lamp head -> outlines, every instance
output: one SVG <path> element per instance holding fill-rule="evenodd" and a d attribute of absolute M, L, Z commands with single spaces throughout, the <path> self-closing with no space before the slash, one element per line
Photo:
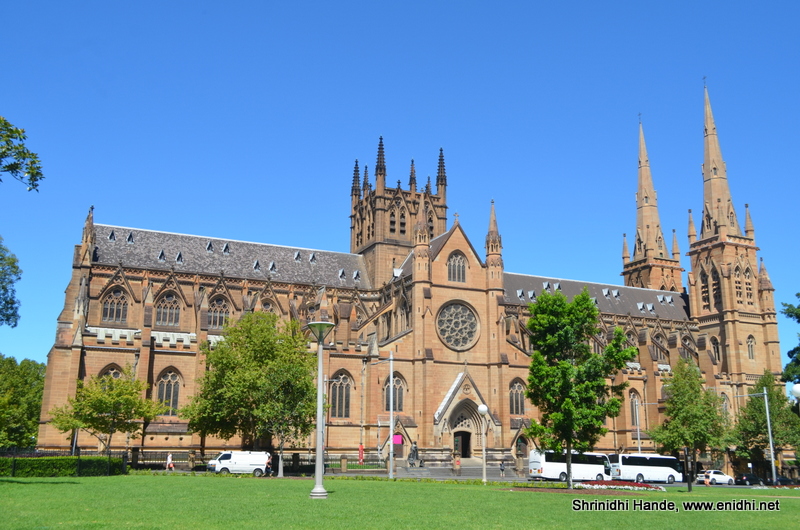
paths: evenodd
<path fill-rule="evenodd" d="M 309 322 L 306 327 L 310 330 L 313 335 L 318 343 L 322 342 L 329 332 L 334 326 L 333 322 L 321 321 L 315 322 Z"/>
<path fill-rule="evenodd" d="M 800 399 L 800 384 L 795 383 L 792 387 L 791 390 L 791 394 L 796 398 Z"/>
<path fill-rule="evenodd" d="M 481 415 L 485 416 L 489 413 L 489 409 L 486 404 L 482 404 L 478 406 L 478 411 Z"/>

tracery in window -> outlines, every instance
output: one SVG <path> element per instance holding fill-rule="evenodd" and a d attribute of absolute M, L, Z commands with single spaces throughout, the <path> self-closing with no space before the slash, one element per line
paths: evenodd
<path fill-rule="evenodd" d="M 181 378 L 175 369 L 169 369 L 162 374 L 157 383 L 157 400 L 169 408 L 163 415 L 173 416 L 177 415 Z"/>
<path fill-rule="evenodd" d="M 120 368 L 116 366 L 110 366 L 101 373 L 101 377 L 109 376 L 115 379 L 119 379 L 122 375 L 122 372 Z"/>
<path fill-rule="evenodd" d="M 731 411 L 730 404 L 730 400 L 727 395 L 724 392 L 722 395 L 722 405 L 721 403 L 722 410 L 725 415 L 730 415 Z"/>
<path fill-rule="evenodd" d="M 217 297 L 209 303 L 208 316 L 208 329 L 222 329 L 225 323 L 230 316 L 229 306 L 226 299 L 222 297 Z"/>
<path fill-rule="evenodd" d="M 168 293 L 160 298 L 156 305 L 156 325 L 163 326 L 178 327 L 180 322 L 180 304 L 177 296 L 172 293 Z"/>
<path fill-rule="evenodd" d="M 466 258 L 461 252 L 453 252 L 448 259 L 447 263 L 448 273 L 448 281 L 459 282 L 466 282 Z"/>
<path fill-rule="evenodd" d="M 331 405 L 331 417 L 336 418 L 350 418 L 350 397 L 352 382 L 352 378 L 344 372 L 331 379 L 330 393 L 329 397 Z"/>
<path fill-rule="evenodd" d="M 752 279 L 752 274 L 751 269 L 747 268 L 744 273 L 745 285 L 745 290 L 747 302 L 748 307 L 754 305 L 753 291 L 751 279 Z"/>
<path fill-rule="evenodd" d="M 524 406 L 525 386 L 519 381 L 515 381 L 511 386 L 509 394 L 510 406 L 510 415 L 524 415 Z"/>
<path fill-rule="evenodd" d="M 404 384 L 400 377 L 395 376 L 392 385 L 388 377 L 384 387 L 384 391 L 385 411 L 390 411 L 390 399 L 393 399 L 394 411 L 397 412 L 403 412 L 403 406 Z M 393 396 L 389 393 L 392 392 Z"/>
<path fill-rule="evenodd" d="M 390 222 L 389 231 L 392 235 L 396 233 L 396 215 L 394 211 L 393 210 L 390 214 Z"/>
<path fill-rule="evenodd" d="M 121 324 L 127 322 L 127 315 L 128 303 L 126 293 L 121 289 L 115 289 L 104 298 L 103 304 L 102 321 Z"/>
<path fill-rule="evenodd" d="M 742 290 L 741 269 L 737 266 L 734 270 L 734 276 L 735 296 L 737 304 L 742 305 L 743 301 Z"/>

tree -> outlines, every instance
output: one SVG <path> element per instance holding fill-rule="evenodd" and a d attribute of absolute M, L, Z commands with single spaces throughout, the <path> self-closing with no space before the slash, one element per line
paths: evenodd
<path fill-rule="evenodd" d="M 752 388 L 745 407 L 740 410 L 738 415 L 734 434 L 737 447 L 737 455 L 748 458 L 765 466 L 770 460 L 769 455 L 769 443 L 765 401 L 762 395 L 752 395 L 762 393 L 766 389 L 769 406 L 771 427 L 773 438 L 773 446 L 776 454 L 773 458 L 785 448 L 800 446 L 800 419 L 792 411 L 783 385 L 776 385 L 774 375 L 766 370 Z"/>
<path fill-rule="evenodd" d="M 688 488 L 691 492 L 694 476 L 694 464 L 697 452 L 712 448 L 722 448 L 729 428 L 729 420 L 722 408 L 722 398 L 712 391 L 703 388 L 703 379 L 699 369 L 696 365 L 681 358 L 673 369 L 672 376 L 664 380 L 667 397 L 666 402 L 666 421 L 649 432 L 654 442 L 669 452 L 680 451 L 687 447 L 689 456 L 686 468 Z"/>
<path fill-rule="evenodd" d="M 91 377 L 88 383 L 78 379 L 76 396 L 68 398 L 68 404 L 51 410 L 51 423 L 62 432 L 73 432 L 81 429 L 94 436 L 104 445 L 109 454 L 113 435 L 118 432 L 131 433 L 135 439 L 144 424 L 151 421 L 168 409 L 164 404 L 142 397 L 146 388 L 145 382 L 135 379 L 131 367 L 129 366 L 118 373 Z"/>
<path fill-rule="evenodd" d="M 796 384 L 800 383 L 800 344 L 787 352 L 790 361 L 785 367 L 782 377 L 783 382 L 791 382 Z M 791 304 L 783 303 L 783 308 L 781 312 L 786 316 L 794 320 L 800 324 L 800 305 L 796 306 Z M 800 292 L 795 295 L 800 301 Z M 797 337 L 800 338 L 800 332 Z"/>
<path fill-rule="evenodd" d="M 24 143 L 27 138 L 24 129 L 17 128 L 0 115 L 0 173 L 7 173 L 25 185 L 28 191 L 38 191 L 39 182 L 44 178 L 38 155 L 27 148 Z"/>
<path fill-rule="evenodd" d="M 199 384 L 199 390 L 188 406 L 181 411 L 181 416 L 188 419 L 190 430 L 206 435 L 216 435 L 228 440 L 238 433 L 242 438 L 242 445 L 259 449 L 264 438 L 271 435 L 278 438 L 281 452 L 285 443 L 291 439 L 307 435 L 312 428 L 316 407 L 316 391 L 313 379 L 315 356 L 306 349 L 306 341 L 296 320 L 280 327 L 277 315 L 259 312 L 246 314 L 234 324 L 227 325 L 223 331 L 224 339 L 212 348 L 208 343 L 202 346 L 207 369 Z"/>
<path fill-rule="evenodd" d="M 20 448 L 35 447 L 37 439 L 43 392 L 45 369 L 45 364 L 26 359 L 18 363 L 14 357 L 6 357 L 0 354 L 0 447 L 16 447 Z"/>
<path fill-rule="evenodd" d="M 566 452 L 568 488 L 572 489 L 572 451 L 584 452 L 590 450 L 608 430 L 603 427 L 606 418 L 618 416 L 621 406 L 620 396 L 627 383 L 617 385 L 607 384 L 607 379 L 635 357 L 637 350 L 633 347 L 624 348 L 626 339 L 621 328 L 616 328 L 612 339 L 601 354 L 594 353 L 590 343 L 598 333 L 598 310 L 585 289 L 569 303 L 561 292 L 542 293 L 530 307 L 531 316 L 527 324 L 531 337 L 533 352 L 529 373 L 527 396 L 541 413 L 540 421 L 532 420 L 527 432 L 542 448 Z"/>
<path fill-rule="evenodd" d="M 21 278 L 22 271 L 19 269 L 17 257 L 4 246 L 2 237 L 0 235 L 0 325 L 8 325 L 13 328 L 17 325 L 19 318 L 19 311 L 20 303 L 16 296 L 14 284 Z"/>

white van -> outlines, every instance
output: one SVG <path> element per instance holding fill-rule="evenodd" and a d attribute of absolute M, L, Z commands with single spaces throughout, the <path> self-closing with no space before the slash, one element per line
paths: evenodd
<path fill-rule="evenodd" d="M 246 451 L 223 451 L 207 463 L 207 471 L 223 474 L 233 473 L 238 474 L 252 474 L 257 477 L 264 476 L 268 457 L 268 452 Z"/>

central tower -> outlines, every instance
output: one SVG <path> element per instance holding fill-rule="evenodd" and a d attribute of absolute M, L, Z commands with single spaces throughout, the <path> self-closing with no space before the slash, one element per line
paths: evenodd
<path fill-rule="evenodd" d="M 381 136 L 378 146 L 377 160 L 374 168 L 375 182 L 373 189 L 366 164 L 361 174 L 357 159 L 354 168 L 351 192 L 351 237 L 350 252 L 364 255 L 372 284 L 377 287 L 391 280 L 394 268 L 399 268 L 414 247 L 413 228 L 418 222 L 427 228 L 429 241 L 445 232 L 447 227 L 446 187 L 447 183 L 443 150 L 440 148 L 436 184 L 436 194 L 432 191 L 430 176 L 422 189 L 418 191 L 414 159 L 411 160 L 408 190 L 402 189 L 401 181 L 397 180 L 396 187 L 386 187 L 387 174 L 383 140 Z"/>

